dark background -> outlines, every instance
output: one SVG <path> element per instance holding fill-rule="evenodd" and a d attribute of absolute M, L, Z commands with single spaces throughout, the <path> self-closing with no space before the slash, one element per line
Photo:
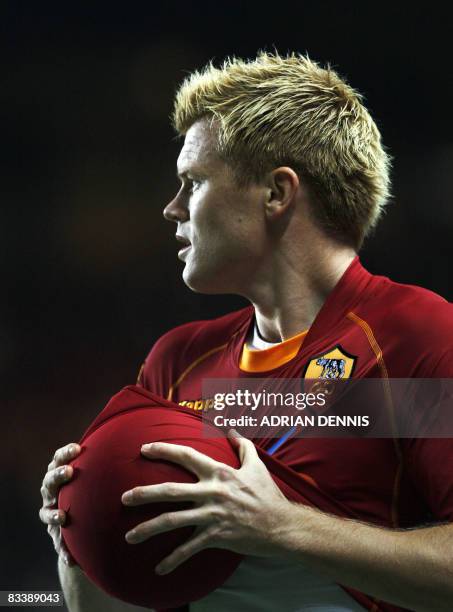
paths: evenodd
<path fill-rule="evenodd" d="M 372 272 L 388 275 L 397 281 L 422 285 L 452 300 L 453 286 L 449 267 L 453 252 L 452 172 L 453 146 L 450 29 L 449 15 L 433 2 L 422 6 L 358 2 L 238 3 L 173 2 L 112 4 L 72 2 L 56 4 L 17 1 L 0 4 L 2 77 L 1 190 L 2 301 L 0 305 L 1 433 L 0 589 L 58 589 L 55 552 L 39 517 L 41 479 L 56 448 L 77 439 L 113 393 L 133 381 L 152 342 L 164 331 L 185 321 L 219 315 L 244 304 L 238 297 L 193 295 L 182 283 L 173 226 L 162 219 L 162 209 L 176 190 L 175 163 L 179 147 L 168 121 L 175 88 L 188 71 L 231 54 L 252 58 L 259 48 L 308 52 L 313 59 L 332 63 L 364 96 L 394 159 L 393 199 L 381 224 L 362 250 L 362 260 Z"/>

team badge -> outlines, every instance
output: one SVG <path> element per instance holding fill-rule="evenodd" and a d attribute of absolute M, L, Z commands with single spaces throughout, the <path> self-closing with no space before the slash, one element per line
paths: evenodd
<path fill-rule="evenodd" d="M 336 345 L 333 349 L 319 356 L 312 358 L 309 362 L 305 372 L 304 377 L 308 379 L 319 379 L 330 380 L 347 379 L 351 377 L 355 365 L 356 357 L 347 353 L 340 345 Z"/>

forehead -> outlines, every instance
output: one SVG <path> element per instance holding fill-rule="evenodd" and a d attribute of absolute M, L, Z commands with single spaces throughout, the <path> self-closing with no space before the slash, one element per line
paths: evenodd
<path fill-rule="evenodd" d="M 200 167 L 210 167 L 219 164 L 221 160 L 216 150 L 216 135 L 215 128 L 211 127 L 210 122 L 206 119 L 198 121 L 191 126 L 186 134 L 184 144 L 178 157 L 177 164 L 178 173 L 181 174 L 195 166 Z"/>

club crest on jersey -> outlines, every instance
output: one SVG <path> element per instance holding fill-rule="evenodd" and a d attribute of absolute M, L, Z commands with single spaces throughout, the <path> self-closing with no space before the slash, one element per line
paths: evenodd
<path fill-rule="evenodd" d="M 340 345 L 336 345 L 334 348 L 323 354 L 312 358 L 309 362 L 305 372 L 304 377 L 310 379 L 320 379 L 329 380 L 346 379 L 351 377 L 355 365 L 356 357 L 347 353 Z"/>

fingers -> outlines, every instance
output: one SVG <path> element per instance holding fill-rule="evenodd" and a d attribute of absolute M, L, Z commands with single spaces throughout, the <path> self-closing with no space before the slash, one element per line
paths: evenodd
<path fill-rule="evenodd" d="M 204 487 L 200 486 L 200 483 L 164 483 L 160 484 L 136 487 L 124 493 L 122 497 L 123 504 L 130 506 L 136 506 L 152 502 L 191 501 L 197 501 L 206 496 L 207 492 Z"/>
<path fill-rule="evenodd" d="M 241 435 L 236 429 L 232 428 L 227 432 L 227 437 L 231 439 L 235 439 L 243 437 Z"/>
<path fill-rule="evenodd" d="M 48 508 L 44 506 L 39 510 L 39 517 L 42 522 L 50 526 L 57 526 L 59 527 L 65 524 L 66 518 L 66 513 L 62 510 Z"/>
<path fill-rule="evenodd" d="M 60 448 L 56 451 L 52 460 L 48 466 L 48 471 L 54 469 L 59 466 L 67 463 L 76 457 L 80 453 L 81 449 L 80 445 L 76 443 L 70 443 Z"/>
<path fill-rule="evenodd" d="M 45 506 L 50 506 L 55 505 L 57 501 L 56 497 L 61 486 L 73 477 L 73 470 L 72 466 L 67 465 L 55 468 L 47 472 L 44 478 L 41 489 L 41 493 Z"/>
<path fill-rule="evenodd" d="M 233 429 L 228 431 L 228 437 L 233 443 L 236 447 L 238 451 L 240 460 L 242 465 L 243 465 L 257 459 L 261 461 L 258 456 L 255 446 L 251 441 L 244 437 L 239 434 L 236 430 Z"/>
<path fill-rule="evenodd" d="M 56 505 L 56 498 L 59 488 L 73 476 L 73 468 L 68 465 L 63 465 L 76 457 L 81 451 L 81 447 L 75 443 L 71 443 L 55 451 L 53 460 L 49 463 L 47 472 L 44 477 L 41 489 L 41 493 L 44 505 L 48 507 Z"/>
<path fill-rule="evenodd" d="M 205 508 L 194 508 L 194 509 L 162 514 L 149 521 L 139 524 L 132 530 L 126 533 L 126 539 L 128 543 L 133 544 L 140 543 L 159 533 L 163 533 L 169 531 L 182 527 L 207 524 L 211 519 L 209 510 Z"/>
<path fill-rule="evenodd" d="M 39 518 L 43 523 L 48 525 L 47 530 L 53 541 L 54 547 L 57 553 L 66 565 L 73 565 L 74 562 L 61 537 L 61 526 L 66 522 L 66 513 L 62 510 L 56 508 L 58 491 L 62 485 L 72 478 L 73 474 L 73 469 L 71 465 L 65 465 L 75 458 L 81 451 L 81 446 L 75 443 L 71 443 L 56 450 L 52 460 L 49 464 L 41 488 L 41 493 L 43 501 L 43 505 L 39 511 Z"/>
<path fill-rule="evenodd" d="M 220 467 L 224 467 L 224 464 L 218 462 L 195 450 L 188 446 L 157 442 L 151 444 L 143 445 L 141 451 L 146 458 L 153 459 L 164 459 L 178 464 L 189 470 L 195 474 L 200 478 L 211 475 L 214 469 Z"/>

